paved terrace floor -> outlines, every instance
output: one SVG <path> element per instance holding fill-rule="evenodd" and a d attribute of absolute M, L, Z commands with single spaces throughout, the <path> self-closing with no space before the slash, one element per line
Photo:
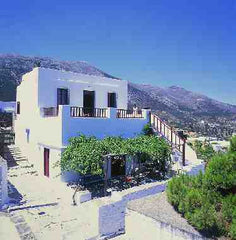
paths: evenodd
<path fill-rule="evenodd" d="M 10 146 L 5 158 L 7 158 L 9 167 L 8 174 L 8 178 L 10 186 L 9 196 L 11 199 L 11 207 L 9 208 L 11 220 L 14 222 L 21 239 L 38 239 L 42 240 L 61 239 L 77 239 L 88 239 L 97 235 L 98 233 L 98 229 L 97 216 L 94 216 L 94 201 L 87 202 L 78 206 L 73 206 L 71 196 L 73 194 L 69 188 L 48 180 L 43 177 L 39 177 L 37 172 L 27 160 L 26 158 L 22 157 L 19 150 L 15 146 Z M 1 240 L 9 240 L 2 232 Z"/>

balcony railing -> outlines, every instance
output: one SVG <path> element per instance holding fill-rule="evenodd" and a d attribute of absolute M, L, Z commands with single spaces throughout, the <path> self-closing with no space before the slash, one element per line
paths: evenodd
<path fill-rule="evenodd" d="M 129 110 L 121 109 L 117 109 L 117 118 L 143 118 L 143 115 L 141 110 L 137 111 Z"/>
<path fill-rule="evenodd" d="M 183 161 L 183 165 L 185 165 L 185 148 L 186 142 L 185 138 L 180 137 L 177 133 L 174 128 L 169 126 L 168 124 L 163 121 L 155 114 L 151 113 L 150 118 L 150 122 L 154 130 L 156 131 L 168 141 L 174 147 L 180 152 L 182 153 Z"/>
<path fill-rule="evenodd" d="M 75 107 L 71 107 L 70 110 L 70 116 L 73 117 L 88 117 L 103 118 L 107 118 L 107 109 L 105 108 L 91 108 Z"/>
<path fill-rule="evenodd" d="M 51 117 L 58 116 L 58 108 L 56 107 L 50 107 L 46 108 L 42 108 L 42 113 L 43 117 Z"/>

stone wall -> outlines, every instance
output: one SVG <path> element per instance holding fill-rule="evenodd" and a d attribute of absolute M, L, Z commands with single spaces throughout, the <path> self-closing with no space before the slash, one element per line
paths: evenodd
<path fill-rule="evenodd" d="M 138 186 L 139 187 L 135 187 L 119 192 L 112 192 L 112 196 L 109 198 L 103 198 L 100 200 L 99 211 L 98 216 L 99 214 L 99 237 L 102 239 L 106 239 L 120 234 L 125 232 L 125 223 L 126 207 L 128 202 L 134 200 L 138 199 L 159 193 L 165 190 L 168 181 L 164 181 L 162 182 L 156 182 Z M 193 175 L 197 174 L 200 170 L 204 171 L 204 165 L 201 161 L 197 161 L 192 163 L 190 161 L 187 166 L 182 169 L 188 174 Z M 172 226 L 165 226 L 161 223 L 161 229 L 163 230 L 162 235 L 174 236 L 178 231 L 178 229 L 173 231 Z M 160 225 L 156 224 L 157 228 Z M 178 239 L 182 239 L 182 235 L 181 237 Z M 171 232 L 171 235 L 168 233 Z"/>
<path fill-rule="evenodd" d="M 101 204 L 99 208 L 99 234 L 101 239 L 114 236 L 125 232 L 125 214 L 127 203 L 130 201 L 148 196 L 164 191 L 166 186 L 166 181 L 161 182 L 157 182 L 143 185 L 125 190 L 120 192 L 113 192 L 111 198 L 105 198 L 101 200 Z"/>
<path fill-rule="evenodd" d="M 192 240 L 201 240 L 205 239 L 204 237 L 199 234 L 198 235 L 190 232 L 185 231 L 169 224 L 151 218 L 137 212 L 136 211 L 128 210 L 126 213 L 126 230 L 125 237 L 128 239 L 142 240 L 145 239 L 153 239 L 176 240 L 183 240 L 187 239 Z"/>

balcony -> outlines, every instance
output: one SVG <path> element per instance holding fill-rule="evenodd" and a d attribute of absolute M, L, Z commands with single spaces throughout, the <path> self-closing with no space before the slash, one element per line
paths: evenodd
<path fill-rule="evenodd" d="M 104 108 L 91 108 L 75 107 L 70 107 L 70 116 L 73 117 L 85 117 L 102 118 L 107 118 L 108 116 L 107 111 L 108 113 L 108 109 Z"/>
<path fill-rule="evenodd" d="M 117 109 L 117 113 L 116 117 L 119 118 L 143 118 L 142 110 L 137 111 L 129 110 L 121 109 Z"/>
<path fill-rule="evenodd" d="M 58 141 L 57 146 L 65 146 L 69 144 L 69 140 L 71 137 L 75 137 L 79 134 L 84 134 L 90 136 L 94 136 L 98 138 L 103 138 L 109 136 L 134 137 L 142 131 L 144 125 L 149 122 L 150 110 L 146 109 L 142 109 L 141 111 L 131 111 L 122 109 L 110 108 L 101 108 L 89 109 L 81 107 L 77 107 L 68 105 L 59 105 L 57 110 L 57 107 L 51 108 L 42 108 L 40 112 L 41 112 L 41 120 L 40 124 L 42 129 L 46 129 L 46 134 L 51 137 L 51 141 Z M 46 140 L 42 140 L 41 142 L 45 142 Z M 47 137 L 49 143 L 49 137 Z M 58 135 L 58 137 L 54 136 Z"/>
<path fill-rule="evenodd" d="M 107 118 L 128 119 L 141 119 L 145 118 L 144 110 L 133 111 L 133 110 L 118 109 L 112 108 L 86 108 L 74 106 L 62 105 L 58 107 L 52 107 L 42 108 L 40 109 L 41 115 L 43 118 L 50 117 L 57 117 L 59 114 L 59 112 L 66 108 L 68 109 L 69 107 L 69 116 L 73 118 Z"/>
<path fill-rule="evenodd" d="M 42 117 L 53 117 L 58 116 L 58 107 L 48 107 L 46 108 L 41 108 L 41 113 Z"/>

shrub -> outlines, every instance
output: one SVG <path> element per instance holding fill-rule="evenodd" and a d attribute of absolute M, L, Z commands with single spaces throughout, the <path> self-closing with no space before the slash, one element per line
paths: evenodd
<path fill-rule="evenodd" d="M 227 153 L 227 154 L 215 156 L 209 163 L 206 169 L 205 178 L 205 184 L 207 188 L 217 190 L 221 190 L 225 192 L 230 191 L 236 186 L 236 154 L 234 153 Z"/>
<path fill-rule="evenodd" d="M 180 175 L 179 177 L 175 177 L 168 183 L 167 194 L 169 202 L 176 208 L 181 212 L 181 204 L 183 207 L 183 202 L 186 195 L 189 189 L 189 187 L 185 184 L 186 180 L 187 182 L 189 177 L 188 175 Z"/>
<path fill-rule="evenodd" d="M 214 233 L 215 229 L 216 231 L 217 220 L 217 216 L 216 211 L 213 205 L 208 202 L 205 202 L 200 208 L 196 208 L 194 212 L 190 215 L 189 220 L 191 224 L 195 226 L 198 230 L 203 231 L 203 230 L 207 232 Z"/>
<path fill-rule="evenodd" d="M 184 203 L 184 212 L 187 213 L 193 213 L 196 209 L 201 207 L 202 205 L 202 194 L 201 190 L 197 189 L 195 189 L 191 188 L 187 193 L 183 201 Z"/>
<path fill-rule="evenodd" d="M 234 220 L 230 226 L 230 228 L 229 232 L 232 239 L 236 239 L 236 216 L 235 214 L 235 219 Z"/>
<path fill-rule="evenodd" d="M 234 214 L 236 219 L 236 195 L 233 195 L 231 194 L 229 195 L 223 199 L 222 204 L 222 214 L 224 218 L 224 220 L 228 222 L 232 222 L 233 218 L 233 214 Z"/>
<path fill-rule="evenodd" d="M 150 123 L 146 123 L 148 124 L 145 124 L 142 130 L 142 133 L 145 135 L 153 135 L 153 130 Z"/>
<path fill-rule="evenodd" d="M 209 236 L 219 236 L 226 235 L 236 240 L 236 159 L 236 152 L 232 151 L 234 144 L 231 140 L 231 149 L 227 153 L 214 156 L 208 165 L 204 174 L 201 172 L 196 176 L 192 177 L 186 176 L 175 177 L 168 183 L 167 190 L 167 195 L 170 202 L 178 211 L 182 213 L 187 220 L 195 227 Z"/>

